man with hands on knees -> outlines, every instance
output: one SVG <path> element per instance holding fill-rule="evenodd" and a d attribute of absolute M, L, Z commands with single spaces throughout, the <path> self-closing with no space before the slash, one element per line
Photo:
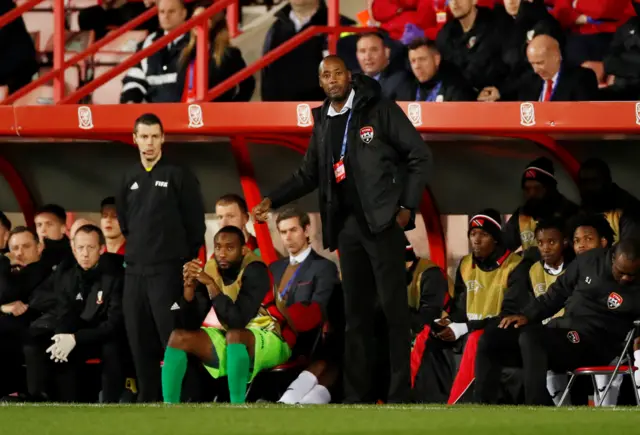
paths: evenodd
<path fill-rule="evenodd" d="M 214 259 L 208 261 L 203 268 L 198 259 L 185 264 L 183 269 L 184 289 L 179 311 L 185 329 L 175 329 L 170 336 L 164 359 L 162 371 L 162 388 L 165 403 L 180 403 L 183 383 L 187 368 L 187 354 L 192 355 L 200 360 L 213 378 L 227 377 L 231 403 L 244 403 L 247 385 L 260 371 L 274 367 L 287 361 L 291 354 L 290 346 L 296 341 L 282 315 L 277 316 L 273 293 L 273 283 L 267 267 L 260 258 L 247 248 L 243 231 L 237 227 L 227 226 L 219 230 L 214 239 Z"/>
<path fill-rule="evenodd" d="M 285 183 L 269 194 L 253 211 L 257 222 L 266 222 L 270 208 L 278 208 L 318 189 L 324 247 L 339 251 L 345 302 L 346 331 L 345 342 L 345 403 L 375 402 L 372 380 L 373 362 L 368 358 L 373 344 L 374 308 L 376 294 L 383 308 L 388 327 L 390 370 L 389 403 L 399 403 L 409 400 L 410 384 L 410 325 L 404 261 L 405 238 L 403 232 L 414 228 L 414 219 L 430 169 L 431 152 L 398 104 L 382 96 L 380 86 L 373 78 L 349 72 L 342 59 L 336 56 L 326 56 L 319 66 L 319 81 L 327 97 L 322 106 L 313 110 L 314 128 L 307 152 L 300 166 Z"/>
<path fill-rule="evenodd" d="M 485 334 L 486 345 L 478 352 L 476 393 L 478 401 L 485 403 L 496 403 L 495 392 L 501 366 L 523 366 L 526 405 L 553 405 L 546 383 L 547 371 L 564 372 L 583 366 L 607 365 L 620 353 L 626 335 L 640 316 L 640 282 L 637 278 L 640 271 L 640 242 L 634 239 L 624 239 L 611 249 L 594 249 L 576 257 L 565 273 L 550 286 L 547 292 L 535 299 L 519 314 L 505 316 L 494 332 Z M 543 326 L 540 322 L 553 315 L 564 307 L 566 312 Z"/>
<path fill-rule="evenodd" d="M 72 243 L 75 263 L 58 269 L 52 278 L 53 289 L 58 301 L 50 314 L 50 321 L 55 323 L 55 334 L 51 339 L 54 344 L 48 345 L 45 336 L 28 340 L 24 347 L 29 395 L 40 398 L 46 391 L 46 385 L 50 374 L 56 380 L 59 401 L 77 401 L 78 395 L 77 387 L 78 371 L 87 359 L 100 358 L 102 371 L 102 393 L 104 402 L 118 402 L 125 385 L 125 378 L 122 365 L 122 355 L 124 347 L 124 325 L 121 304 L 124 275 L 121 259 L 115 254 L 99 254 L 105 243 L 104 236 L 97 226 L 90 224 L 79 228 L 73 237 Z M 53 365 L 48 359 L 60 364 Z"/>

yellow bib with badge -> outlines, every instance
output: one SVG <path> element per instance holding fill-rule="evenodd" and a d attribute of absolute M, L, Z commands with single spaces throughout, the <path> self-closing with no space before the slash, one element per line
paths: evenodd
<path fill-rule="evenodd" d="M 421 281 L 423 273 L 428 270 L 435 268 L 439 268 L 439 266 L 430 260 L 426 259 L 419 259 L 418 264 L 413 273 L 412 280 L 408 287 L 408 295 L 409 307 L 415 310 L 418 310 L 420 305 L 421 291 Z M 454 295 L 454 285 L 451 279 L 447 275 L 448 289 L 448 293 L 451 299 Z M 446 313 L 442 313 L 444 318 Z"/>
<path fill-rule="evenodd" d="M 490 271 L 484 271 L 474 265 L 473 259 L 471 254 L 466 255 L 462 260 L 460 266 L 460 273 L 465 284 L 467 295 L 466 304 L 467 318 L 470 320 L 481 320 L 487 318 L 498 316 L 501 310 L 505 292 L 508 290 L 508 279 L 510 274 L 520 263 L 523 259 L 518 255 L 510 252 L 507 257 L 497 269 Z"/>
<path fill-rule="evenodd" d="M 565 270 L 563 270 L 559 275 L 552 275 L 546 272 L 541 262 L 536 262 L 530 269 L 529 274 L 530 280 L 534 294 L 536 298 L 543 294 L 545 294 L 550 286 L 558 279 L 558 277 L 564 274 Z M 564 313 L 564 308 L 551 317 L 553 318 L 562 316 Z M 551 319 L 551 318 L 543 320 L 543 324 L 548 323 Z"/>
<path fill-rule="evenodd" d="M 620 239 L 620 219 L 622 215 L 623 211 L 619 209 L 603 213 L 605 218 L 611 227 L 613 231 L 614 235 L 614 243 L 617 243 Z"/>
<path fill-rule="evenodd" d="M 523 251 L 526 251 L 528 248 L 536 246 L 537 244 L 535 240 L 535 230 L 537 226 L 537 221 L 531 217 L 520 214 L 518 217 L 519 221 L 519 225 L 521 244 Z"/>
<path fill-rule="evenodd" d="M 235 302 L 241 289 L 243 273 L 247 266 L 252 263 L 257 262 L 263 263 L 260 257 L 252 252 L 248 252 L 244 257 L 242 262 L 240 271 L 235 281 L 229 285 L 225 285 L 223 280 L 219 272 L 215 259 L 208 260 L 204 269 L 205 273 L 212 277 L 215 282 L 223 293 Z M 257 328 L 274 332 L 280 334 L 280 329 L 276 320 L 270 315 L 266 309 L 261 306 L 257 314 L 246 326 L 246 328 Z M 223 327 L 222 329 L 226 330 L 227 326 L 220 322 Z"/>

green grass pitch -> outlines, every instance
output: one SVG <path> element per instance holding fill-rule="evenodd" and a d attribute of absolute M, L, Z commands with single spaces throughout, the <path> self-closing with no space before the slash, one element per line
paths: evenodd
<path fill-rule="evenodd" d="M 544 435 L 549 434 L 578 435 L 640 434 L 640 408 L 578 408 L 474 407 L 464 406 L 448 407 L 426 406 L 348 406 L 292 407 L 273 405 L 253 405 L 238 407 L 214 404 L 207 406 L 136 406 L 12 405 L 0 406 L 0 433 L 4 435 L 122 435 L 126 434 L 145 435 L 223 435 L 246 434 L 266 435 L 357 434 L 367 435 L 378 434 L 499 435 Z"/>

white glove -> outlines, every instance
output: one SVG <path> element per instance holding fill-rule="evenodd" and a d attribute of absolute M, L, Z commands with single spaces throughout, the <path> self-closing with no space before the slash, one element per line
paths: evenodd
<path fill-rule="evenodd" d="M 634 366 L 637 368 L 634 373 L 635 380 L 636 386 L 640 388 L 640 350 L 636 350 L 635 352 L 634 350 Z"/>
<path fill-rule="evenodd" d="M 57 334 L 52 337 L 54 344 L 45 351 L 52 354 L 50 358 L 56 362 L 68 362 L 68 357 L 72 350 L 75 348 L 76 344 L 75 338 L 73 334 Z"/>

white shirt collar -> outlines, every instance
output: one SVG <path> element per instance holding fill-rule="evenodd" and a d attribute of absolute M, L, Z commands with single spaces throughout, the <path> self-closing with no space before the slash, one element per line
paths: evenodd
<path fill-rule="evenodd" d="M 310 245 L 307 248 L 299 253 L 295 256 L 290 256 L 290 264 L 300 264 L 305 261 L 310 254 L 312 249 Z"/>
<path fill-rule="evenodd" d="M 352 89 L 345 104 L 339 113 L 330 105 L 326 116 L 333 117 L 344 114 L 349 110 L 353 108 L 352 107 L 355 95 L 355 91 Z"/>
<path fill-rule="evenodd" d="M 551 275 L 556 276 L 560 274 L 563 270 L 564 263 L 559 266 L 559 267 L 555 269 L 545 263 L 543 266 L 545 271 Z"/>
<path fill-rule="evenodd" d="M 312 15 L 307 18 L 301 20 L 294 12 L 295 11 L 291 10 L 289 16 L 290 20 L 293 22 L 295 29 L 296 32 L 300 32 L 300 31 L 306 24 L 310 22 L 313 15 Z"/>

